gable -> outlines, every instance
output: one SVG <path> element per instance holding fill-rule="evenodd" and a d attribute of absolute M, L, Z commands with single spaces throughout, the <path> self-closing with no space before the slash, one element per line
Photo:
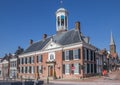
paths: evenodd
<path fill-rule="evenodd" d="M 59 48 L 62 46 L 52 41 L 50 41 L 44 48 L 44 50 L 47 50 Z"/>
<path fill-rule="evenodd" d="M 3 60 L 2 64 L 3 63 L 4 64 L 9 62 L 7 60 Z"/>

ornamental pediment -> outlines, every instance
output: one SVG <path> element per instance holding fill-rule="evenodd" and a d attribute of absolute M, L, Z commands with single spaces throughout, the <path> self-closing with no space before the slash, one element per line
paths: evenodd
<path fill-rule="evenodd" d="M 62 46 L 52 41 L 50 41 L 44 48 L 44 50 L 47 50 L 59 48 Z"/>

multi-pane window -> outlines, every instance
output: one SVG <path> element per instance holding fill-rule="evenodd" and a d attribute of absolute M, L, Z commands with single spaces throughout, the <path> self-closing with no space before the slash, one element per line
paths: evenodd
<path fill-rule="evenodd" d="M 42 72 L 42 66 L 37 66 L 37 72 L 41 74 Z"/>
<path fill-rule="evenodd" d="M 22 66 L 22 73 L 24 72 L 23 68 L 24 69 Z"/>
<path fill-rule="evenodd" d="M 25 74 L 25 67 L 23 67 L 23 70 Z"/>
<path fill-rule="evenodd" d="M 27 63 L 29 63 L 29 57 L 27 57 Z"/>
<path fill-rule="evenodd" d="M 22 58 L 20 58 L 20 64 L 22 64 Z"/>
<path fill-rule="evenodd" d="M 74 74 L 79 74 L 80 68 L 79 67 L 79 63 L 74 63 Z"/>
<path fill-rule="evenodd" d="M 69 64 L 65 64 L 65 74 L 69 74 L 70 72 L 70 65 Z"/>
<path fill-rule="evenodd" d="M 22 64 L 24 64 L 24 58 L 22 58 Z"/>
<path fill-rule="evenodd" d="M 91 62 L 89 65 L 89 73 L 91 73 Z"/>
<path fill-rule="evenodd" d="M 90 67 L 88 63 L 87 66 L 87 73 L 90 73 Z"/>
<path fill-rule="evenodd" d="M 22 73 L 22 68 L 20 66 L 20 73 Z"/>
<path fill-rule="evenodd" d="M 94 72 L 94 63 L 93 65 L 93 74 Z"/>
<path fill-rule="evenodd" d="M 95 52 L 93 52 L 93 60 L 94 62 L 96 57 L 95 56 Z"/>
<path fill-rule="evenodd" d="M 32 73 L 34 73 L 34 66 L 31 66 Z"/>
<path fill-rule="evenodd" d="M 27 73 L 27 67 L 25 67 L 25 73 Z"/>
<path fill-rule="evenodd" d="M 29 68 L 29 73 L 31 73 L 31 65 Z"/>
<path fill-rule="evenodd" d="M 85 74 L 87 74 L 87 70 L 88 66 L 87 68 L 87 63 L 85 63 L 85 67 L 84 68 Z"/>
<path fill-rule="evenodd" d="M 37 56 L 37 60 L 38 62 L 42 62 L 42 55 L 38 55 L 40 56 Z"/>
<path fill-rule="evenodd" d="M 73 49 L 73 53 L 74 59 L 79 59 L 79 55 L 80 57 L 79 53 L 79 49 L 75 49 L 74 51 Z"/>
<path fill-rule="evenodd" d="M 10 67 L 16 67 L 16 61 L 12 61 L 11 63 L 10 61 Z"/>
<path fill-rule="evenodd" d="M 94 61 L 94 53 L 96 52 L 92 51 L 92 57 L 93 57 L 92 61 Z"/>
<path fill-rule="evenodd" d="M 91 73 L 93 73 L 93 64 L 91 64 Z"/>
<path fill-rule="evenodd" d="M 93 51 L 92 50 L 90 51 L 91 57 L 91 62 L 93 59 Z"/>
<path fill-rule="evenodd" d="M 31 56 L 31 63 L 34 63 L 34 56 Z"/>
<path fill-rule="evenodd" d="M 87 48 L 87 60 L 89 60 L 89 50 Z"/>
<path fill-rule="evenodd" d="M 50 60 L 54 60 L 54 55 L 52 54 L 50 54 Z"/>
<path fill-rule="evenodd" d="M 29 66 L 27 66 L 27 73 L 31 73 L 29 71 Z"/>
<path fill-rule="evenodd" d="M 87 52 L 85 47 L 83 50 L 83 54 L 84 60 L 87 60 Z"/>
<path fill-rule="evenodd" d="M 91 53 L 89 49 L 88 53 L 89 52 L 89 62 L 91 58 L 90 57 L 91 57 Z"/>
<path fill-rule="evenodd" d="M 27 64 L 27 57 L 25 57 L 25 64 Z"/>
<path fill-rule="evenodd" d="M 69 51 L 67 49 L 65 52 L 65 60 L 69 60 Z"/>
<path fill-rule="evenodd" d="M 23 64 L 25 64 L 25 57 L 24 56 L 23 61 L 24 59 Z"/>
<path fill-rule="evenodd" d="M 31 57 L 29 57 L 29 62 L 31 65 Z"/>

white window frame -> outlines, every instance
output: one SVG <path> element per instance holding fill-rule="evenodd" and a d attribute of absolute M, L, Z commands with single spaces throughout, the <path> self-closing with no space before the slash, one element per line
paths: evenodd
<path fill-rule="evenodd" d="M 74 63 L 74 69 L 75 67 L 74 72 L 74 74 L 79 74 L 79 69 L 80 71 L 79 64 L 80 63 Z M 75 73 L 75 71 L 76 71 L 76 72 Z"/>
<path fill-rule="evenodd" d="M 22 64 L 22 58 L 20 58 L 20 64 Z"/>
<path fill-rule="evenodd" d="M 69 61 L 70 59 L 69 54 L 69 50 L 66 50 L 65 53 L 65 61 Z M 69 59 L 67 59 L 68 56 Z M 67 56 L 67 57 L 66 58 L 66 56 Z"/>
<path fill-rule="evenodd" d="M 89 72 L 91 75 L 91 62 L 89 65 Z"/>
<path fill-rule="evenodd" d="M 65 74 L 70 74 L 70 64 L 65 64 Z"/>
<path fill-rule="evenodd" d="M 31 63 L 34 63 L 34 56 L 31 56 Z"/>
<path fill-rule="evenodd" d="M 39 55 L 38 58 L 38 62 L 41 63 L 42 61 L 42 55 Z M 41 62 L 40 60 L 41 57 Z"/>
<path fill-rule="evenodd" d="M 85 74 L 87 74 L 87 63 L 85 63 Z"/>
<path fill-rule="evenodd" d="M 41 70 L 42 72 L 42 68 L 41 64 L 38 68 L 39 70 L 39 74 L 42 74 Z"/>
<path fill-rule="evenodd" d="M 31 63 L 28 61 L 30 60 L 28 56 L 27 59 L 27 64 Z"/>
<path fill-rule="evenodd" d="M 48 55 L 48 61 L 54 61 L 55 59 L 55 52 L 50 52 Z M 53 58 L 51 60 L 51 56 L 52 54 Z"/>
<path fill-rule="evenodd" d="M 88 49 L 84 48 L 84 53 L 85 57 L 84 55 L 86 62 L 87 60 L 87 50 Z"/>
<path fill-rule="evenodd" d="M 88 50 L 89 56 L 89 61 L 91 61 L 91 54 L 90 50 Z"/>
<path fill-rule="evenodd" d="M 23 68 L 23 73 L 25 73 L 25 65 Z"/>
<path fill-rule="evenodd" d="M 31 73 L 34 74 L 34 66 L 31 66 L 31 71 L 32 69 Z"/>
<path fill-rule="evenodd" d="M 80 57 L 79 53 L 79 49 L 74 49 L 73 52 L 73 56 L 74 60 L 79 60 L 79 55 Z M 74 57 L 77 55 L 77 58 Z"/>
<path fill-rule="evenodd" d="M 25 64 L 25 56 L 23 59 L 23 64 Z"/>
<path fill-rule="evenodd" d="M 22 67 L 20 65 L 20 73 L 22 73 Z"/>
<path fill-rule="evenodd" d="M 30 69 L 28 65 L 27 67 L 27 72 L 29 75 L 29 69 Z"/>

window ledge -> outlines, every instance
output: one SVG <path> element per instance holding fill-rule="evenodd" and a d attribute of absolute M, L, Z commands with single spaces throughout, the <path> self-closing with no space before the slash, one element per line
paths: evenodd
<path fill-rule="evenodd" d="M 80 73 L 74 73 L 74 75 L 78 75 Z"/>
<path fill-rule="evenodd" d="M 64 60 L 67 61 L 71 61 L 69 60 Z"/>
<path fill-rule="evenodd" d="M 69 75 L 71 73 L 65 73 L 65 75 Z"/>

